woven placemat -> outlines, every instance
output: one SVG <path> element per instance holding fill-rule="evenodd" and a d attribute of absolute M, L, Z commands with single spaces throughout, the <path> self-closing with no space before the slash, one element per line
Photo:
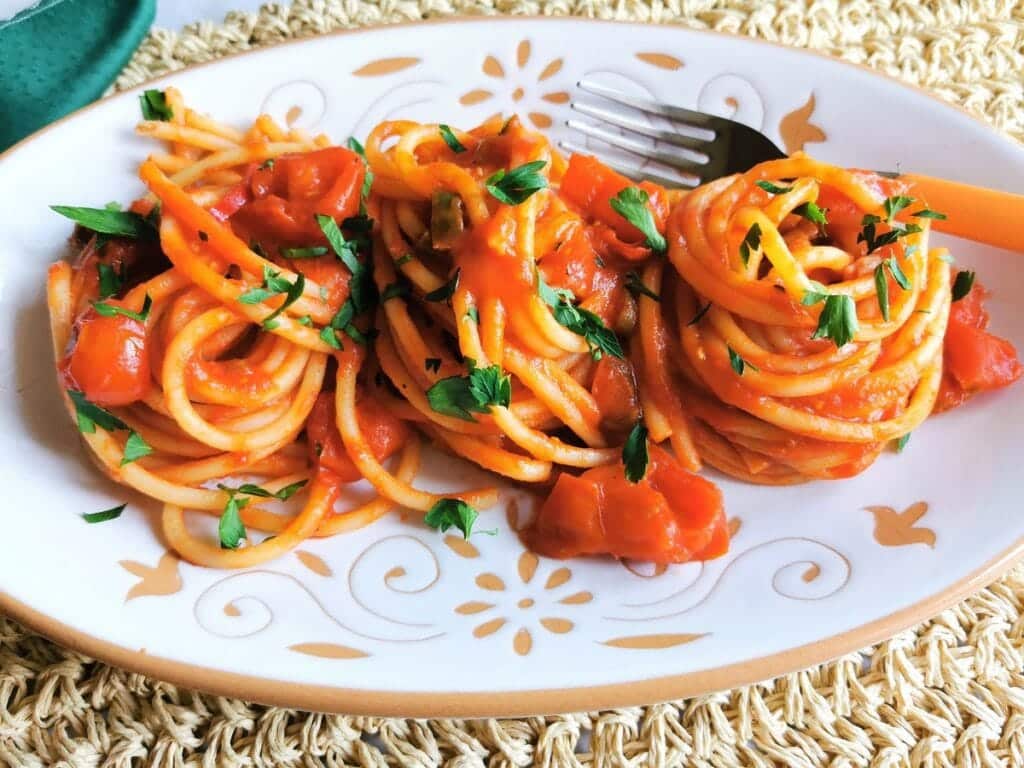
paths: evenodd
<path fill-rule="evenodd" d="M 131 766 L 474 766 L 836 766 L 1024 766 L 1024 569 L 1018 569 L 982 592 L 925 623 L 865 652 L 757 686 L 667 704 L 558 717 L 470 721 L 412 721 L 318 715 L 201 695 L 107 666 L 63 649 L 0 617 L 0 764 L 12 766 L 126 767 Z M 509 14 L 576 15 L 673 23 L 739 33 L 822 50 L 919 84 L 983 117 L 1020 141 L 1024 138 L 1024 5 L 1019 0 L 792 2 L 588 0 L 300 0 L 292 5 L 268 5 L 255 14 L 231 13 L 222 24 L 201 23 L 179 33 L 154 29 L 116 84 L 120 89 L 184 66 L 275 42 L 344 28 L 461 14 Z"/>

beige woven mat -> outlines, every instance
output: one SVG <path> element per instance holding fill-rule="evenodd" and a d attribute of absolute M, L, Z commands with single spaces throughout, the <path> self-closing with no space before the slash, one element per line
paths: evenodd
<path fill-rule="evenodd" d="M 15 766 L 407 766 L 697 766 L 1024 766 L 1024 570 L 1018 570 L 955 608 L 866 652 L 758 686 L 662 705 L 560 717 L 477 721 L 412 721 L 324 716 L 200 695 L 103 665 L 62 649 L 0 617 L 0 764 Z M 1018 139 L 1024 139 L 1024 5 L 1021 0 L 829 1 L 760 3 L 735 0 L 379 0 L 300 0 L 291 6 L 269 5 L 256 14 L 231 14 L 222 25 L 203 23 L 177 33 L 154 29 L 117 83 L 122 88 L 185 65 L 282 40 L 342 28 L 459 14 L 568 14 L 664 22 L 736 32 L 829 52 L 925 86 L 982 116 Z"/>

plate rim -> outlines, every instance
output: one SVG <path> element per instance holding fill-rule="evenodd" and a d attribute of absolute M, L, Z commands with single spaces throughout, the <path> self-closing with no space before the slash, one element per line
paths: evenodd
<path fill-rule="evenodd" d="M 41 612 L 0 589 L 0 613 L 64 647 L 122 669 L 201 692 L 275 706 L 350 715 L 408 718 L 447 718 L 518 717 L 637 706 L 701 695 L 756 683 L 818 665 L 879 642 L 937 614 L 988 585 L 1024 558 L 1024 536 L 954 584 L 913 604 L 843 632 L 775 653 L 698 671 L 602 685 L 514 691 L 472 692 L 379 691 L 328 685 L 314 685 L 226 671 L 151 655 L 83 632 Z M 556 17 L 532 15 L 487 17 L 457 16 L 337 30 L 311 37 L 280 41 L 257 49 L 241 51 L 169 72 L 98 100 L 38 130 L 0 153 L 0 164 L 42 136 L 113 99 L 139 93 L 147 86 L 231 59 L 323 39 L 362 34 L 378 34 L 393 28 L 440 26 L 471 22 L 523 23 L 554 22 L 611 26 L 663 26 L 642 22 L 562 16 Z M 931 102 L 979 125 L 1002 142 L 1021 150 L 1020 144 L 961 106 L 944 100 L 924 88 L 862 64 L 843 60 L 816 50 L 797 47 L 736 33 L 678 27 L 683 33 L 748 42 L 821 58 L 861 71 L 927 97 Z"/>

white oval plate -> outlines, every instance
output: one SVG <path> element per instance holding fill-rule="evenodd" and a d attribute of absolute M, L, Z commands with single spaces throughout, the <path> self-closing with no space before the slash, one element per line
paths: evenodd
<path fill-rule="evenodd" d="M 902 455 L 888 454 L 856 479 L 776 489 L 739 484 L 719 477 L 736 534 L 729 555 L 717 561 L 655 570 L 605 559 L 562 563 L 526 554 L 500 509 L 484 514 L 481 527 L 499 530 L 465 545 L 397 515 L 351 535 L 306 543 L 300 551 L 250 572 L 219 572 L 176 561 L 155 534 L 155 505 L 106 482 L 85 457 L 59 402 L 49 347 L 43 288 L 46 266 L 61 255 L 70 226 L 46 209 L 52 203 L 99 205 L 137 195 L 136 165 L 153 146 L 132 133 L 139 109 L 134 91 L 101 102 L 27 141 L 0 159 L 0 324 L 8 329 L 0 345 L 0 484 L 7 498 L 0 535 L 0 608 L 40 632 L 90 655 L 189 687 L 301 708 L 395 716 L 514 715 L 632 705 L 735 686 L 811 665 L 884 638 L 936 612 L 1005 570 L 1022 550 L 1020 425 L 1024 424 L 1024 386 L 981 398 L 920 428 Z M 858 67 L 750 40 L 662 27 L 551 20 L 485 20 L 385 28 L 313 39 L 229 59 L 168 77 L 198 110 L 244 125 L 264 109 L 342 140 L 396 116 L 469 126 L 496 112 L 518 111 L 530 122 L 565 140 L 569 93 L 582 76 L 743 120 L 787 145 L 846 166 L 907 169 L 1019 191 L 1024 168 L 1023 150 L 951 106 Z M 1013 311 L 1024 290 L 1021 257 L 951 240 L 954 255 L 993 288 L 993 329 L 1024 345 L 1024 313 Z M 465 464 L 435 454 L 422 479 L 432 485 L 463 486 L 474 473 Z M 116 521 L 89 527 L 79 516 L 128 500 L 130 511 Z"/>

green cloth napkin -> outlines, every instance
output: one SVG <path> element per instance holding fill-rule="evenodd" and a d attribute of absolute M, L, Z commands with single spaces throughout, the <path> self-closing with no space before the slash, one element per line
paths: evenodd
<path fill-rule="evenodd" d="M 146 33 L 155 15 L 155 0 L 44 0 L 37 5 L 0 24 L 0 151 L 47 124 L 97 99 L 122 70 Z"/>

